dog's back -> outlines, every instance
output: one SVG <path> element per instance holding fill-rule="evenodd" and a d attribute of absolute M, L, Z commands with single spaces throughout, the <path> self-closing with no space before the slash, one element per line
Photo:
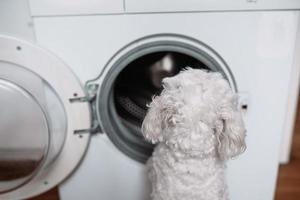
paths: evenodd
<path fill-rule="evenodd" d="M 237 97 L 232 91 L 227 81 L 218 73 L 213 73 L 205 71 L 192 69 L 189 69 L 174 77 L 163 79 L 164 89 L 160 96 L 154 98 L 143 123 L 142 131 L 146 139 L 158 144 L 151 158 L 148 163 L 149 172 L 149 176 L 152 183 L 152 200 L 159 200 L 223 200 L 228 199 L 228 194 L 224 176 L 225 162 L 228 158 L 235 156 L 241 153 L 245 150 L 245 128 L 239 111 L 237 107 Z"/>
<path fill-rule="evenodd" d="M 152 199 L 157 200 L 228 200 L 228 195 L 224 177 L 224 171 L 225 165 L 219 158 L 215 157 L 202 158 L 202 159 L 191 157 L 184 153 L 180 152 L 176 152 L 176 153 L 163 143 L 157 146 L 152 157 L 147 164 L 149 175 L 152 185 Z"/>

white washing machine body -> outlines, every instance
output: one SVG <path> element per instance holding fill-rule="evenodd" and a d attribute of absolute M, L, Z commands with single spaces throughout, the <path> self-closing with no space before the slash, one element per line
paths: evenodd
<path fill-rule="evenodd" d="M 248 133 L 247 140 L 247 150 L 241 157 L 228 163 L 227 176 L 231 199 L 272 199 L 275 191 L 281 139 L 290 92 L 291 83 L 299 81 L 294 76 L 299 67 L 299 56 L 295 55 L 295 50 L 300 48 L 297 34 L 298 30 L 300 5 L 291 3 L 293 1 L 277 1 L 278 5 L 271 2 L 263 4 L 243 4 L 230 7 L 226 5 L 218 6 L 208 3 L 207 12 L 200 12 L 202 7 L 195 2 L 189 1 L 184 8 L 173 6 L 149 6 L 144 11 L 140 3 L 131 1 L 107 3 L 108 11 L 100 7 L 74 5 L 36 1 L 32 0 L 29 5 L 32 13 L 36 42 L 54 53 L 74 71 L 74 75 L 67 70 L 58 71 L 68 84 L 73 83 L 76 75 L 82 83 L 92 80 L 87 86 L 97 84 L 95 110 L 90 112 L 85 109 L 84 114 L 67 112 L 67 116 L 73 116 L 77 121 L 85 115 L 82 126 L 73 128 L 69 131 L 87 129 L 88 113 L 94 114 L 94 119 L 99 119 L 100 133 L 91 135 L 90 144 L 85 143 L 80 145 L 81 151 L 72 153 L 77 155 L 71 168 L 56 178 L 59 173 L 51 168 L 44 173 L 50 174 L 50 180 L 41 175 L 41 181 L 33 179 L 33 183 L 50 185 L 47 189 L 62 182 L 59 189 L 61 200 L 78 199 L 102 199 L 107 200 L 116 199 L 134 200 L 149 199 L 151 189 L 147 177 L 145 165 L 135 159 L 128 149 L 119 146 L 118 140 L 109 135 L 115 126 L 101 113 L 110 112 L 104 108 L 111 102 L 109 87 L 113 88 L 117 75 L 123 71 L 130 62 L 144 55 L 162 51 L 171 51 L 185 53 L 197 57 L 207 65 L 217 66 L 228 79 L 233 87 L 240 95 L 240 104 L 248 107 L 244 112 L 244 118 Z M 84 98 L 89 92 L 78 92 L 74 97 L 74 87 L 67 96 L 64 91 L 58 96 L 66 101 L 73 98 L 72 106 L 87 106 Z M 3 196 L 14 200 L 26 192 L 35 195 L 46 190 L 37 188 L 35 192 L 32 183 L 28 190 L 19 189 Z M 49 76 L 37 67 L 36 69 L 47 81 Z M 48 80 L 49 84 L 63 83 L 62 78 L 58 80 Z M 68 176 L 82 158 L 81 162 L 72 175 Z M 88 140 L 89 133 L 82 133 L 83 139 Z M 54 184 L 48 182 L 55 179 Z M 78 84 L 75 90 L 80 90 Z M 82 156 L 86 147 L 86 154 Z M 58 156 L 59 160 L 65 157 Z M 138 78 L 139 74 L 132 76 Z"/>
<path fill-rule="evenodd" d="M 245 100 L 249 102 L 249 108 L 245 116 L 248 133 L 247 141 L 248 149 L 239 159 L 229 162 L 228 173 L 229 186 L 232 199 L 272 199 L 275 188 L 281 133 L 285 116 L 285 108 L 287 101 L 289 83 L 293 65 L 294 46 L 297 31 L 298 17 L 298 11 L 274 12 L 200 13 L 115 15 L 99 16 L 40 18 L 34 20 L 38 42 L 53 51 L 70 65 L 83 82 L 94 77 L 116 52 L 133 41 L 146 36 L 165 33 L 180 34 L 203 42 L 208 45 L 221 55 L 230 68 L 236 81 L 238 91 L 245 94 Z M 76 173 L 60 186 L 60 194 L 62 199 L 99 199 L 146 199 L 150 195 L 144 166 L 121 153 L 110 141 L 106 135 L 95 135 L 92 140 L 86 156 Z"/>

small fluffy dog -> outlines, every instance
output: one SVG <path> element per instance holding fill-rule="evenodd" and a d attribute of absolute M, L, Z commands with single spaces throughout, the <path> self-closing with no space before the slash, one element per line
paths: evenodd
<path fill-rule="evenodd" d="M 246 148 L 245 141 L 245 130 L 243 121 L 237 103 L 237 96 L 232 91 L 228 83 L 220 73 L 188 68 L 177 75 L 173 77 L 163 79 L 163 90 L 161 94 L 153 99 L 143 123 L 142 130 L 144 137 L 153 143 L 158 143 L 151 158 L 147 162 L 149 169 L 149 177 L 152 184 L 152 192 L 151 196 L 153 200 L 225 200 L 229 199 L 224 173 L 226 160 L 236 156 L 243 152 Z"/>

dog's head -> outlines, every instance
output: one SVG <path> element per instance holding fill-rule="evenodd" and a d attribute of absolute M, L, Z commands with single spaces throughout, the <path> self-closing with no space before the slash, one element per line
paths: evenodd
<path fill-rule="evenodd" d="M 163 83 L 164 89 L 159 96 L 154 97 L 143 123 L 142 130 L 144 137 L 153 143 L 164 142 L 171 147 L 185 152 L 195 156 L 200 155 L 205 156 L 212 153 L 218 153 L 221 159 L 226 159 L 237 156 L 245 150 L 245 130 L 244 125 L 237 103 L 237 97 L 232 91 L 227 81 L 218 73 L 195 69 L 188 69 L 171 78 L 164 78 Z"/>

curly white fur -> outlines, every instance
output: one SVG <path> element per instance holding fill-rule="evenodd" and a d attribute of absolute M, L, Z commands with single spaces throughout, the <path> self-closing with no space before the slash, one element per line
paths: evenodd
<path fill-rule="evenodd" d="M 245 141 L 245 130 L 242 118 L 237 105 L 237 97 L 232 91 L 228 83 L 220 73 L 210 72 L 202 70 L 188 68 L 177 75 L 163 80 L 164 89 L 160 96 L 155 97 L 149 107 L 148 112 L 143 122 L 142 131 L 145 138 L 153 143 L 158 143 L 152 156 L 149 160 L 147 164 L 149 168 L 149 177 L 152 183 L 152 192 L 151 196 L 153 200 L 225 200 L 229 199 L 224 173 L 226 160 L 236 156 L 243 152 L 246 148 Z"/>

